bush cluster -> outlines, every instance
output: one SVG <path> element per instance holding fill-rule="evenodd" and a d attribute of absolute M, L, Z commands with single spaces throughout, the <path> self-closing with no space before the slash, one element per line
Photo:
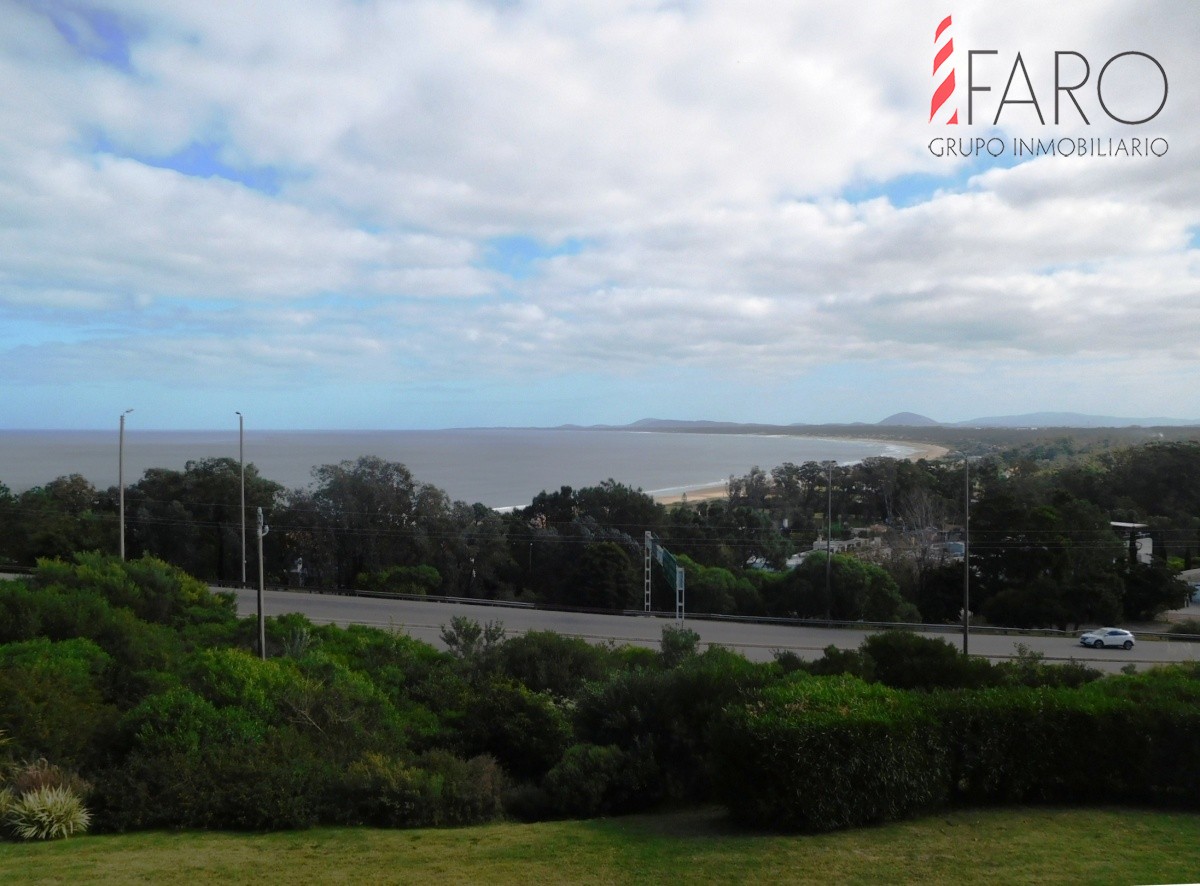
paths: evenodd
<path fill-rule="evenodd" d="M 805 675 L 769 688 L 730 708 L 716 731 L 714 747 L 719 795 L 738 819 L 757 827 L 794 831 L 823 831 L 896 819 L 954 802 L 982 805 L 1002 803 L 1156 803 L 1200 809 L 1200 684 L 1193 669 L 1162 669 L 1140 677 L 1115 677 L 1078 688 L 1006 686 L 970 690 L 916 692 L 894 689 L 848 677 L 818 679 Z"/>
<path fill-rule="evenodd" d="M 713 749 L 717 764 L 717 792 L 737 819 L 755 826 L 781 830 L 822 831 L 896 819 L 942 802 L 946 786 L 929 775 L 939 770 L 947 754 L 930 713 L 916 696 L 849 677 L 818 678 L 803 676 L 791 682 L 767 688 L 750 701 L 732 707 L 715 732 Z"/>

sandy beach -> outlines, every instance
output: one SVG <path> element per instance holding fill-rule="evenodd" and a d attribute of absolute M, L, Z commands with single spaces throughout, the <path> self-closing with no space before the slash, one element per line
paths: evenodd
<path fill-rule="evenodd" d="M 722 482 L 678 492 L 674 492 L 654 496 L 657 502 L 665 505 L 712 500 L 726 497 L 728 493 L 727 483 Z M 906 442 L 901 445 L 914 450 L 904 458 L 911 461 L 940 459 L 950 451 L 945 447 L 928 443 Z M 885 445 L 894 445 L 896 441 L 872 440 L 869 441 Z"/>

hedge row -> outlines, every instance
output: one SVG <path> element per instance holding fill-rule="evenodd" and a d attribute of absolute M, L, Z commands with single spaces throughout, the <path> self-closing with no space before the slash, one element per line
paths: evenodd
<path fill-rule="evenodd" d="M 1196 675 L 1186 669 L 1169 669 L 1138 677 L 1115 677 L 1076 689 L 1011 687 L 966 691 L 923 693 L 895 690 L 849 677 L 825 678 L 801 677 L 787 684 L 773 686 L 730 708 L 715 730 L 713 746 L 718 795 L 738 820 L 756 827 L 790 831 L 824 831 L 897 819 L 949 804 L 1127 802 L 1200 808 L 1200 710 Z"/>

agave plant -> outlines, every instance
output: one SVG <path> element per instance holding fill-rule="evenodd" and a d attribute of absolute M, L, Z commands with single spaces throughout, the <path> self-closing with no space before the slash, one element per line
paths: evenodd
<path fill-rule="evenodd" d="M 85 832 L 90 823 L 91 816 L 78 795 L 68 788 L 60 787 L 39 787 L 18 796 L 10 805 L 5 815 L 5 820 L 14 835 L 23 840 L 43 840 L 63 838 L 73 834 Z"/>

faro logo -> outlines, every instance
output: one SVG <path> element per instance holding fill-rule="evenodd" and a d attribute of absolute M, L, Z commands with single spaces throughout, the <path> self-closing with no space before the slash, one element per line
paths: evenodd
<path fill-rule="evenodd" d="M 995 127 L 1011 105 L 1031 107 L 1042 125 L 1047 125 L 1045 109 L 1053 108 L 1052 124 L 1059 124 L 1066 115 L 1074 123 L 1076 113 L 1086 126 L 1102 114 L 1118 124 L 1141 125 L 1155 119 L 1165 107 L 1169 90 L 1168 76 L 1162 64 L 1151 54 L 1136 50 L 1120 51 L 1104 61 L 1092 81 L 1093 62 L 1083 54 L 1073 50 L 1054 51 L 1053 81 L 1034 85 L 1020 51 L 999 70 L 1009 72 L 990 122 Z M 935 29 L 933 71 L 935 85 L 931 100 L 929 122 L 958 125 L 960 99 L 956 99 L 955 51 L 951 32 L 952 16 L 946 16 Z M 1000 80 L 994 77 L 994 66 L 986 64 L 988 56 L 1001 56 L 998 49 L 971 49 L 966 51 L 966 124 L 973 124 L 979 103 L 987 114 Z M 1131 83 L 1139 87 L 1131 91 Z"/>

